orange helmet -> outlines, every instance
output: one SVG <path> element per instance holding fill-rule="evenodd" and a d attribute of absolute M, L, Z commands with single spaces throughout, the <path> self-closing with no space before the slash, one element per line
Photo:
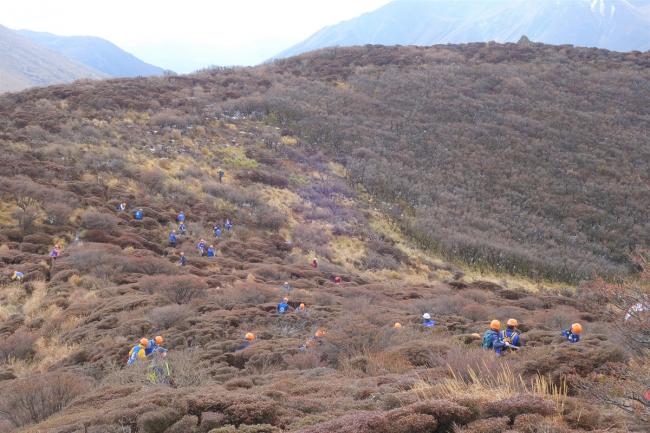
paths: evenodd
<path fill-rule="evenodd" d="M 501 326 L 501 324 L 499 320 L 492 320 L 490 323 L 490 327 L 491 329 L 496 331 L 500 330 Z"/>
<path fill-rule="evenodd" d="M 396 329 L 398 329 L 402 327 L 401 323 L 397 322 L 396 321 L 393 327 Z"/>
<path fill-rule="evenodd" d="M 306 307 L 304 303 L 301 303 L 299 306 L 299 308 L 300 310 L 304 310 Z"/>
<path fill-rule="evenodd" d="M 316 342 L 314 340 L 310 339 L 308 339 L 305 344 L 306 347 L 311 347 L 315 346 Z"/>
<path fill-rule="evenodd" d="M 510 319 L 508 319 L 507 324 L 508 326 L 517 327 L 518 325 L 518 321 L 516 319 L 512 318 Z"/>
<path fill-rule="evenodd" d="M 155 344 L 161 345 L 164 341 L 163 337 L 161 336 L 156 336 L 154 339 L 154 341 L 157 343 Z"/>
<path fill-rule="evenodd" d="M 245 334 L 245 339 L 249 341 L 253 341 L 255 339 L 255 335 L 253 333 L 249 332 Z"/>
<path fill-rule="evenodd" d="M 319 329 L 315 332 L 315 336 L 319 338 L 324 337 L 326 335 L 326 331 L 323 329 Z"/>
<path fill-rule="evenodd" d="M 150 341 L 146 338 L 142 338 L 140 341 L 140 344 L 144 346 L 148 346 L 149 342 Z"/>
<path fill-rule="evenodd" d="M 582 328 L 581 324 L 577 323 L 575 323 L 571 325 L 571 332 L 574 334 L 579 334 L 582 332 Z"/>

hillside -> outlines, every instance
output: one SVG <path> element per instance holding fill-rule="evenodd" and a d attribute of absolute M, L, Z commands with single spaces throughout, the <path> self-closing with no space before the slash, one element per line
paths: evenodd
<path fill-rule="evenodd" d="M 26 30 L 19 30 L 18 33 L 29 38 L 37 43 L 91 68 L 113 77 L 128 77 L 162 75 L 164 71 L 163 69 L 146 63 L 112 43 L 102 38 L 85 36 L 60 36 L 44 32 L 37 32 Z"/>
<path fill-rule="evenodd" d="M 338 24 L 324 28 L 304 41 L 288 49 L 276 57 L 283 58 L 327 47 L 373 44 L 392 45 L 423 45 L 495 41 L 500 42 L 517 42 L 522 35 L 527 35 L 533 41 L 556 45 L 569 44 L 578 46 L 603 48 L 617 51 L 650 50 L 650 15 L 647 0 L 576 0 L 572 1 L 532 0 L 396 0 L 377 10 Z"/>
<path fill-rule="evenodd" d="M 77 433 L 453 433 L 520 433 L 645 432 L 650 422 L 650 401 L 642 397 L 650 385 L 648 312 L 629 307 L 646 301 L 650 290 L 647 231 L 649 145 L 647 135 L 650 54 L 631 54 L 521 43 L 413 48 L 373 47 L 327 50 L 254 68 L 215 69 L 192 75 L 87 81 L 0 95 L 0 398 L 0 432 Z M 512 277 L 449 247 L 470 239 L 494 251 L 516 251 L 531 258 L 529 269 L 568 269 L 554 276 L 582 274 L 576 263 L 604 273 L 621 271 L 617 280 L 585 279 L 578 285 L 522 278 L 526 269 L 511 269 Z M 481 348 L 481 335 L 494 319 L 518 319 L 524 349 L 501 357 Z M 142 337 L 164 336 L 168 363 L 140 361 L 125 367 L 129 351 Z M 188 233 L 169 246 L 168 237 L 179 211 L 184 211 Z M 623 245 L 619 262 L 592 253 L 610 242 Z M 585 328 L 579 343 L 569 343 L 559 332 L 577 321 Z M 304 303 L 307 311 L 277 314 L 276 306 L 285 294 L 292 309 Z M 216 257 L 201 256 L 196 245 L 202 238 L 217 248 Z M 550 231 L 535 243 L 523 236 L 533 225 Z M 216 239 L 212 227 L 228 219 L 235 225 Z M 423 312 L 437 321 L 433 328 L 421 326 Z M 56 243 L 63 251 L 55 261 L 47 256 Z M 557 215 L 578 210 L 571 225 Z M 241 346 L 248 332 L 256 336 L 250 347 Z M 25 274 L 21 281 L 10 280 L 15 270 Z M 139 208 L 145 214 L 140 222 L 132 217 Z M 577 239 L 564 239 L 570 227 Z M 179 266 L 182 251 L 188 262 Z"/>
<path fill-rule="evenodd" d="M 41 86 L 56 83 L 64 83 L 84 78 L 103 78 L 107 75 L 71 60 L 54 51 L 48 49 L 5 27 L 0 26 L 0 92 L 15 91 L 34 86 Z"/>

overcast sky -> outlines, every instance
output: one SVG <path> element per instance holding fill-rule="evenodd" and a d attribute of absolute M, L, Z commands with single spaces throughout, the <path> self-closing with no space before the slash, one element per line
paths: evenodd
<path fill-rule="evenodd" d="M 13 29 L 26 29 L 64 35 L 91 35 L 106 38 L 147 62 L 182 73 L 189 72 L 210 65 L 251 65 L 259 63 L 301 41 L 322 28 L 376 9 L 391 0 L 130 0 L 12 0 L 1 0 L 0 24 Z"/>

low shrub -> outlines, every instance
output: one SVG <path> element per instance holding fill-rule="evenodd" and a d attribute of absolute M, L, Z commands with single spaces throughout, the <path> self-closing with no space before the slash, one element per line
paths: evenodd
<path fill-rule="evenodd" d="M 115 229 L 119 220 L 111 214 L 104 212 L 100 212 L 92 210 L 88 210 L 83 213 L 81 219 L 81 223 L 82 227 L 86 229 L 97 230 L 101 230 L 111 232 Z"/>
<path fill-rule="evenodd" d="M 138 286 L 143 290 L 151 294 L 156 293 L 160 293 L 172 302 L 179 304 L 187 304 L 193 299 L 198 298 L 203 296 L 208 287 L 207 283 L 202 279 L 198 277 L 190 275 L 179 275 L 175 276 L 148 276 L 143 278 L 138 282 Z"/>
<path fill-rule="evenodd" d="M 189 307 L 185 305 L 174 304 L 155 308 L 149 312 L 148 317 L 156 329 L 162 330 L 171 328 L 171 327 L 189 317 L 192 313 Z"/>
<path fill-rule="evenodd" d="M 34 375 L 21 379 L 16 379 L 8 383 L 3 382 L 3 392 L 0 396 L 0 417 L 4 418 L 17 427 L 41 421 L 66 407 L 72 400 L 88 391 L 92 385 L 92 381 L 82 375 L 70 373 L 47 373 L 49 374 Z"/>
<path fill-rule="evenodd" d="M 138 417 L 137 422 L 138 432 L 147 433 L 162 433 L 178 421 L 181 416 L 176 410 L 169 408 L 165 408 L 160 410 L 144 413 Z"/>
<path fill-rule="evenodd" d="M 32 358 L 34 354 L 34 344 L 37 338 L 34 334 L 28 332 L 23 330 L 19 330 L 8 337 L 0 340 L 0 364 L 6 362 L 11 359 L 17 359 L 24 360 Z"/>
<path fill-rule="evenodd" d="M 470 423 L 466 426 L 458 430 L 459 433 L 501 433 L 508 429 L 509 424 L 510 420 L 508 417 L 497 417 L 493 418 L 489 418 L 477 420 Z"/>
<path fill-rule="evenodd" d="M 490 415 L 495 416 L 507 416 L 514 420 L 516 416 L 524 414 L 538 414 L 544 416 L 554 415 L 556 411 L 555 404 L 538 396 L 528 395 L 519 395 L 514 397 L 508 398 L 494 402 L 487 403 L 485 407 L 485 412 Z"/>

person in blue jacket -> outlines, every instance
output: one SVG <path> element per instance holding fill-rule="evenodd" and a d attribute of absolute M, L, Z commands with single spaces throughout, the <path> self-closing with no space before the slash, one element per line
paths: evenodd
<path fill-rule="evenodd" d="M 233 227 L 233 226 L 232 222 L 228 219 L 226 219 L 224 226 L 227 231 L 231 231 Z"/>
<path fill-rule="evenodd" d="M 149 340 L 145 338 L 142 338 L 139 343 L 132 348 L 129 352 L 129 356 L 128 358 L 127 365 L 131 365 L 138 360 L 142 360 L 146 359 L 146 349 L 149 344 Z"/>
<path fill-rule="evenodd" d="M 207 257 L 215 257 L 216 251 L 215 247 L 212 245 L 210 245 L 207 249 L 207 254 L 206 252 Z"/>
<path fill-rule="evenodd" d="M 580 335 L 582 332 L 582 327 L 579 323 L 575 323 L 571 325 L 570 329 L 564 330 L 562 332 L 562 336 L 566 338 L 569 342 L 574 343 L 576 343 L 580 341 Z"/>
<path fill-rule="evenodd" d="M 171 247 L 176 247 L 177 243 L 177 238 L 176 233 L 177 232 L 173 231 L 169 234 L 169 243 Z"/>
<path fill-rule="evenodd" d="M 187 263 L 187 259 L 185 255 L 184 256 L 184 252 L 180 252 L 179 265 L 181 266 L 185 266 Z"/>
<path fill-rule="evenodd" d="M 216 238 L 220 238 L 222 234 L 222 230 L 220 226 L 219 225 L 215 225 L 213 229 L 214 235 Z"/>
<path fill-rule="evenodd" d="M 290 305 L 288 303 L 289 299 L 288 297 L 284 297 L 282 301 L 278 304 L 277 309 L 278 314 L 283 314 L 287 312 L 291 309 Z"/>
<path fill-rule="evenodd" d="M 501 339 L 506 343 L 510 344 L 505 347 L 510 350 L 517 350 L 522 347 L 522 342 L 521 338 L 520 333 L 517 329 L 518 325 L 518 321 L 513 318 L 507 320 L 507 326 L 505 330 L 501 331 Z"/>
<path fill-rule="evenodd" d="M 185 215 L 183 211 L 182 211 L 178 214 L 177 218 L 177 222 L 179 223 L 183 223 L 185 220 Z"/>
<path fill-rule="evenodd" d="M 12 281 L 22 281 L 24 277 L 24 273 L 19 271 L 14 271 L 14 272 L 11 278 Z"/>
<path fill-rule="evenodd" d="M 143 219 L 144 213 L 142 208 L 139 209 L 134 212 L 134 216 L 135 220 L 141 221 Z"/>
<path fill-rule="evenodd" d="M 178 227 L 178 228 L 177 232 L 182 235 L 184 235 L 187 233 L 187 229 L 185 224 L 184 223 L 180 223 Z"/>
<path fill-rule="evenodd" d="M 203 256 L 206 254 L 207 244 L 205 240 L 203 239 L 202 239 L 198 242 L 197 247 L 198 250 L 200 255 Z"/>
<path fill-rule="evenodd" d="M 161 336 L 155 336 L 155 337 L 149 340 L 147 345 L 145 348 L 145 355 L 148 356 L 155 352 L 167 352 L 167 349 L 163 348 L 162 345 L 164 341 L 163 337 Z"/>
<path fill-rule="evenodd" d="M 424 313 L 422 317 L 422 325 L 426 327 L 431 327 L 435 326 L 435 322 L 436 323 L 431 317 L 429 313 Z"/>
<path fill-rule="evenodd" d="M 483 336 L 483 340 L 482 345 L 483 349 L 488 350 L 494 350 L 497 354 L 501 354 L 501 351 L 506 347 L 506 343 L 501 339 L 500 329 L 501 325 L 500 321 L 496 320 L 492 320 L 490 324 L 490 329 L 485 332 Z"/>

